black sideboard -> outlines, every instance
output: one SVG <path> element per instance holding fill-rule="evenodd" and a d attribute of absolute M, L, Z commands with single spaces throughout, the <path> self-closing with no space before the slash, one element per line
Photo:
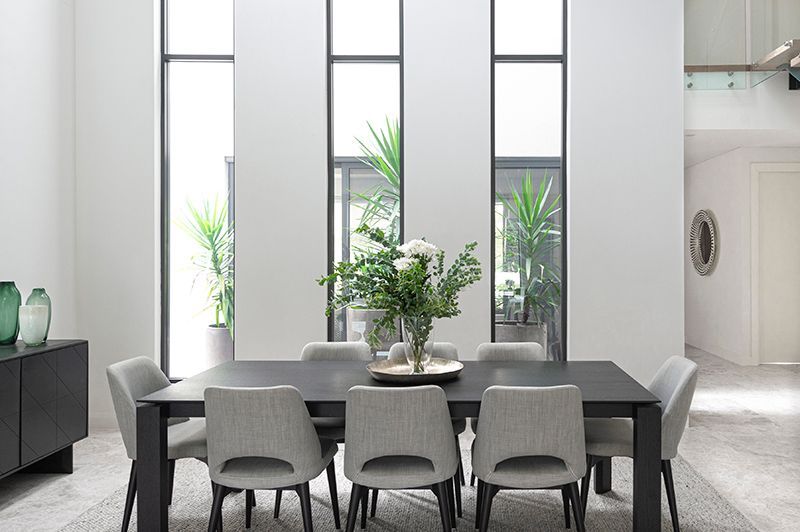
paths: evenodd
<path fill-rule="evenodd" d="M 48 340 L 43 346 L 27 347 L 20 342 L 11 346 L 0 346 L 0 478 L 19 471 L 65 473 L 72 473 L 72 445 L 88 435 L 88 343 L 83 340 Z"/>

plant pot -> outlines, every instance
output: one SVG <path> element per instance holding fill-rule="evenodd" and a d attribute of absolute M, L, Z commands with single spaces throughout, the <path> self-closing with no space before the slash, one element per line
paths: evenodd
<path fill-rule="evenodd" d="M 363 341 L 368 342 L 367 338 L 370 332 L 375 329 L 374 320 L 379 319 L 386 313 L 382 310 L 370 309 L 347 308 L 347 324 L 346 335 L 347 341 Z M 373 355 L 378 351 L 389 351 L 392 344 L 401 341 L 400 330 L 400 324 L 396 323 L 397 334 L 390 336 L 384 333 L 379 335 L 382 344 L 376 348 L 371 346 L 371 350 Z"/>
<path fill-rule="evenodd" d="M 547 327 L 545 323 L 540 323 L 498 322 L 495 326 L 495 342 L 534 342 L 539 343 L 546 351 L 547 347 Z"/>
<path fill-rule="evenodd" d="M 206 330 L 206 367 L 210 368 L 231 360 L 233 360 L 233 341 L 231 337 L 229 329 L 223 325 L 218 327 L 214 325 L 209 325 Z"/>

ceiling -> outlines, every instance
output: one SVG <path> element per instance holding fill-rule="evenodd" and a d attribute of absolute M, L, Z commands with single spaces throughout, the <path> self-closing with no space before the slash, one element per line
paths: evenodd
<path fill-rule="evenodd" d="M 800 130 L 685 130 L 684 145 L 684 167 L 688 167 L 741 147 L 800 147 Z"/>

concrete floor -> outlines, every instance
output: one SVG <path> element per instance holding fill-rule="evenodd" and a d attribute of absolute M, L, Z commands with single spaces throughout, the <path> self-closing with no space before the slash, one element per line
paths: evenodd
<path fill-rule="evenodd" d="M 686 355 L 700 365 L 698 386 L 690 414 L 689 425 L 679 448 L 681 455 L 763 532 L 800 530 L 800 506 L 797 501 L 800 490 L 800 365 L 766 365 L 755 367 L 742 367 L 687 345 Z"/>
<path fill-rule="evenodd" d="M 776 366 L 740 367 L 689 346 L 686 354 L 700 365 L 701 370 L 688 428 L 679 451 L 715 488 L 736 506 L 763 532 L 799 530 L 800 510 L 796 502 L 800 487 L 800 366 Z M 117 431 L 96 431 L 75 447 L 75 472 L 71 475 L 16 475 L 0 480 L 0 527 L 4 532 L 29 531 L 53 531 L 70 522 L 127 482 L 129 466 Z"/>

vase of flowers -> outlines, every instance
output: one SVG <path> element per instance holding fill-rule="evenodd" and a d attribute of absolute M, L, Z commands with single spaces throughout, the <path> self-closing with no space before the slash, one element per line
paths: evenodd
<path fill-rule="evenodd" d="M 400 320 L 406 355 L 412 373 L 423 373 L 432 353 L 434 324 L 436 319 L 459 316 L 458 298 L 460 291 L 482 278 L 479 260 L 473 255 L 477 242 L 468 243 L 450 266 L 445 269 L 445 253 L 424 239 L 417 239 L 397 246 L 381 230 L 363 226 L 355 231 L 365 236 L 375 245 L 352 260 L 335 264 L 331 274 L 318 280 L 321 285 L 335 285 L 336 289 L 326 309 L 327 316 L 339 309 L 358 305 L 362 308 L 382 309 L 383 313 L 372 321 L 374 326 L 366 337 L 370 345 L 380 345 L 381 334 L 396 334 L 396 323 Z"/>

